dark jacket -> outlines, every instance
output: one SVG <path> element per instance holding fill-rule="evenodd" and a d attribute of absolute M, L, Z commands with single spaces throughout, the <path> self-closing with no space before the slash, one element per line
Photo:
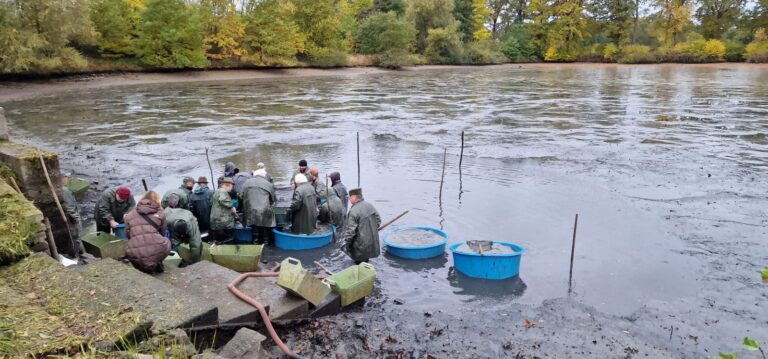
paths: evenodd
<path fill-rule="evenodd" d="M 97 223 L 104 227 L 109 227 L 110 220 L 114 220 L 119 223 L 124 223 L 124 215 L 133 209 L 136 203 L 132 196 L 124 202 L 117 201 L 116 196 L 117 187 L 106 189 L 102 194 L 96 204 L 94 216 Z"/>
<path fill-rule="evenodd" d="M 296 234 L 311 234 L 316 228 L 318 211 L 317 208 L 317 201 L 314 187 L 309 183 L 303 183 L 298 186 L 294 192 L 288 212 L 292 215 L 292 232 Z"/>
<path fill-rule="evenodd" d="M 131 262 L 136 268 L 146 272 L 155 272 L 162 271 L 162 262 L 170 253 L 171 245 L 170 241 L 164 236 L 167 228 L 165 215 L 159 204 L 148 200 L 141 200 L 136 208 L 125 216 L 126 224 L 125 222 L 126 233 L 129 239 L 126 248 L 126 255 Z M 149 220 L 145 219 L 144 214 Z M 150 220 L 153 224 L 149 223 Z"/>
<path fill-rule="evenodd" d="M 207 185 L 205 186 L 198 185 L 194 190 L 190 197 L 189 206 L 192 213 L 197 219 L 200 231 L 208 231 L 210 228 L 210 217 L 212 202 L 212 198 L 213 192 Z"/>
<path fill-rule="evenodd" d="M 165 211 L 166 218 L 171 236 L 172 245 L 176 250 L 181 243 L 188 243 L 190 247 L 191 257 L 191 263 L 187 264 L 195 263 L 199 261 L 202 253 L 202 247 L 201 236 L 197 220 L 190 211 L 179 208 L 167 208 Z M 187 224 L 187 233 L 174 233 L 173 228 L 173 224 L 178 220 L 184 220 Z"/>
<path fill-rule="evenodd" d="M 349 198 L 348 191 L 346 187 L 341 181 L 336 181 L 332 186 L 337 195 L 340 199 L 342 203 L 344 210 L 345 214 L 348 209 Z"/>
<path fill-rule="evenodd" d="M 275 217 L 273 208 L 277 200 L 274 185 L 263 176 L 257 175 L 245 182 L 238 194 L 241 201 L 245 219 L 245 225 L 252 227 L 275 227 Z"/>
<path fill-rule="evenodd" d="M 164 209 L 168 207 L 168 197 L 172 194 L 176 194 L 179 198 L 179 203 L 177 208 L 187 209 L 188 207 L 190 195 L 192 194 L 192 191 L 182 185 L 178 188 L 167 191 L 162 198 L 161 205 Z"/>
<path fill-rule="evenodd" d="M 338 229 L 342 228 L 346 212 L 341 201 L 337 195 L 335 190 L 322 184 L 315 182 L 314 184 L 316 196 L 319 200 L 319 218 L 321 222 L 330 223 L 334 225 Z M 330 216 L 328 210 L 330 207 Z M 329 199 L 325 197 L 330 196 Z"/>
<path fill-rule="evenodd" d="M 240 172 L 236 174 L 235 174 L 233 178 L 234 183 L 233 190 L 238 194 L 240 193 L 243 187 L 243 186 L 246 182 L 247 181 L 253 177 L 251 173 L 245 172 Z"/>
<path fill-rule="evenodd" d="M 342 247 L 350 256 L 354 261 L 367 261 L 368 259 L 378 257 L 380 253 L 379 236 L 378 229 L 381 224 L 381 219 L 376 209 L 369 203 L 363 200 L 361 200 L 352 206 L 347 217 L 345 230 L 342 237 Z"/>

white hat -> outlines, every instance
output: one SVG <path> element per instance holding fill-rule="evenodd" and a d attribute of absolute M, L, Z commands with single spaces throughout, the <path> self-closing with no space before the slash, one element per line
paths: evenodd
<path fill-rule="evenodd" d="M 263 168 L 261 168 L 254 171 L 253 172 L 253 176 L 259 176 L 266 177 L 266 170 Z"/>
<path fill-rule="evenodd" d="M 297 185 L 300 184 L 307 183 L 308 181 L 308 180 L 305 174 L 301 173 L 299 173 L 294 177 L 294 181 Z"/>

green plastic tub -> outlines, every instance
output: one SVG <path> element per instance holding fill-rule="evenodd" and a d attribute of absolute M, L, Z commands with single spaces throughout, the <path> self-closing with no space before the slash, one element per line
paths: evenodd
<path fill-rule="evenodd" d="M 125 256 L 125 250 L 128 242 L 113 235 L 101 232 L 96 232 L 85 236 L 81 239 L 85 248 L 86 252 L 91 254 L 96 257 L 101 258 L 106 258 L 119 259 Z"/>
<path fill-rule="evenodd" d="M 325 279 L 324 282 L 330 285 L 333 292 L 339 294 L 341 298 L 341 306 L 347 306 L 369 295 L 373 289 L 376 276 L 376 272 L 374 267 L 366 262 L 359 265 L 353 266 L 343 270 Z"/>
<path fill-rule="evenodd" d="M 181 264 L 182 259 L 177 252 L 172 251 L 171 254 L 164 259 L 163 264 L 167 267 L 177 267 Z"/>
<path fill-rule="evenodd" d="M 210 257 L 212 262 L 238 272 L 253 272 L 258 271 L 259 263 L 263 248 L 263 245 L 247 244 L 237 244 L 233 245 L 216 245 L 209 248 Z"/>
<path fill-rule="evenodd" d="M 320 280 L 303 268 L 300 261 L 294 258 L 288 257 L 281 262 L 280 270 L 277 283 L 281 287 L 287 291 L 304 299 L 316 306 L 322 302 L 331 292 L 329 285 Z"/>
<path fill-rule="evenodd" d="M 179 245 L 178 252 L 179 256 L 187 263 L 191 263 L 191 254 L 190 247 L 188 243 L 183 243 Z M 204 242 L 202 244 L 202 251 L 201 255 L 200 260 L 212 261 L 210 251 L 211 244 Z"/>
<path fill-rule="evenodd" d="M 87 192 L 90 187 L 90 183 L 82 179 L 70 178 L 67 184 L 68 188 L 78 200 L 83 199 Z"/>

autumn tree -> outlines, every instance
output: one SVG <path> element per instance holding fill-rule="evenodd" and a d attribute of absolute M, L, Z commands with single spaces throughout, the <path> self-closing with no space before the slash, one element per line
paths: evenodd
<path fill-rule="evenodd" d="M 323 58 L 342 58 L 348 49 L 344 36 L 345 35 L 340 11 L 336 1 L 332 0 L 291 0 L 295 10 L 293 12 L 293 20 L 304 38 L 306 42 L 303 54 L 314 61 L 323 60 Z"/>
<path fill-rule="evenodd" d="M 586 8 L 594 25 L 594 34 L 603 34 L 607 39 L 616 44 L 624 44 L 631 43 L 633 38 L 633 16 L 635 12 L 636 3 L 631 0 L 592 0 L 587 3 Z"/>
<path fill-rule="evenodd" d="M 422 51 L 426 48 L 427 43 L 428 29 L 445 28 L 453 25 L 456 21 L 453 16 L 454 4 L 453 0 L 410 0 L 406 13 L 407 20 L 413 23 L 417 31 L 417 48 Z"/>
<path fill-rule="evenodd" d="M 476 40 L 484 40 L 489 39 L 491 35 L 490 31 L 486 27 L 486 22 L 491 13 L 490 9 L 486 5 L 486 0 L 472 0 L 472 9 L 473 39 Z"/>
<path fill-rule="evenodd" d="M 355 34 L 355 39 L 357 50 L 363 54 L 373 54 L 378 55 L 378 64 L 387 67 L 395 68 L 410 64 L 409 55 L 414 46 L 416 31 L 413 25 L 399 17 L 394 11 L 384 13 L 376 13 L 368 17 L 361 22 Z"/>
<path fill-rule="evenodd" d="M 197 12 L 182 0 L 149 0 L 146 9 L 142 14 L 142 24 L 138 44 L 138 53 L 143 64 L 157 68 L 203 68 L 207 63 L 203 43 L 203 27 L 199 19 Z"/>
<path fill-rule="evenodd" d="M 700 0 L 698 9 L 696 11 L 695 16 L 700 23 L 699 29 L 702 35 L 706 38 L 713 38 L 718 39 L 722 37 L 727 30 L 734 27 L 742 14 L 745 0 Z"/>
<path fill-rule="evenodd" d="M 200 18 L 202 23 L 204 36 L 203 40 L 206 57 L 213 62 L 225 65 L 236 63 L 245 52 L 241 44 L 245 35 L 245 27 L 231 0 L 200 0 L 199 9 Z"/>
<path fill-rule="evenodd" d="M 652 32 L 662 46 L 668 48 L 674 46 L 678 41 L 680 36 L 685 28 L 691 24 L 691 4 L 684 0 L 656 0 L 656 4 L 659 10 L 656 14 Z"/>
<path fill-rule="evenodd" d="M 109 58 L 132 57 L 137 54 L 137 43 L 141 21 L 141 12 L 145 6 L 143 0 L 95 0 L 91 12 L 91 18 L 94 24 L 96 31 L 100 34 L 98 44 L 101 55 Z"/>
<path fill-rule="evenodd" d="M 531 0 L 529 8 L 534 24 L 531 30 L 532 40 L 542 53 L 545 61 L 574 61 L 579 53 L 579 46 L 578 42 L 587 36 L 586 28 L 587 24 L 580 1 L 574 0 Z"/>
<path fill-rule="evenodd" d="M 296 64 L 296 55 L 305 50 L 305 38 L 292 18 L 295 7 L 292 3 L 278 0 L 261 0 L 249 2 L 244 11 L 245 29 L 245 35 L 243 41 L 243 46 L 246 50 L 246 54 L 243 59 L 247 62 L 259 66 L 291 66 Z"/>

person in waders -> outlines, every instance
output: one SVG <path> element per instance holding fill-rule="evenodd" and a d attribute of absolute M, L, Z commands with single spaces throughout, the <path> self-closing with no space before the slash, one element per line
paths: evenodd
<path fill-rule="evenodd" d="M 183 261 L 182 265 L 187 265 L 195 263 L 199 261 L 202 253 L 202 242 L 197 220 L 190 211 L 182 208 L 178 208 L 180 201 L 176 194 L 171 194 L 168 199 L 168 206 L 165 210 L 166 220 L 169 226 L 172 249 L 178 253 L 179 247 L 183 242 L 189 244 L 189 248 L 191 255 L 190 262 Z"/>
<path fill-rule="evenodd" d="M 300 160 L 298 164 L 299 166 L 297 171 L 293 173 L 290 180 L 290 184 L 293 185 L 295 184 L 295 179 L 297 174 L 302 174 L 306 177 L 308 181 L 312 181 L 311 175 L 309 174 L 309 170 L 307 161 L 303 159 L 301 160 Z"/>
<path fill-rule="evenodd" d="M 73 259 L 82 255 L 85 251 L 80 237 L 81 225 L 80 208 L 74 195 L 68 187 L 69 177 L 69 173 L 62 173 L 61 180 L 62 205 L 65 212 L 71 239 L 71 248 L 66 249 L 68 253 Z"/>
<path fill-rule="evenodd" d="M 344 213 L 348 212 L 348 208 L 349 196 L 348 191 L 345 185 L 341 181 L 340 172 L 332 172 L 329 176 L 331 181 L 331 185 L 333 189 L 341 201 L 344 209 Z"/>
<path fill-rule="evenodd" d="M 182 185 L 178 188 L 167 191 L 164 195 L 161 201 L 161 205 L 164 209 L 168 207 L 168 197 L 172 194 L 178 195 L 179 201 L 178 208 L 188 209 L 190 196 L 191 196 L 195 183 L 194 177 L 185 176 L 182 181 Z"/>
<path fill-rule="evenodd" d="M 205 176 L 201 176 L 198 180 L 195 188 L 190 198 L 189 208 L 192 213 L 196 218 L 201 232 L 207 232 L 210 228 L 210 217 L 213 191 L 208 186 L 208 181 Z"/>
<path fill-rule="evenodd" d="M 96 204 L 94 212 L 97 230 L 98 232 L 112 233 L 117 225 L 123 223 L 125 214 L 132 210 L 137 205 L 132 196 L 129 188 L 124 186 L 116 188 L 108 188 L 101 194 Z"/>
<path fill-rule="evenodd" d="M 300 173 L 295 176 L 294 183 L 295 188 L 290 206 L 288 212 L 292 219 L 292 225 L 291 229 L 292 233 L 310 235 L 315 231 L 317 224 L 317 219 L 318 213 L 316 196 L 314 188 L 309 182 L 307 178 L 304 174 Z"/>
<path fill-rule="evenodd" d="M 342 249 L 358 264 L 368 261 L 380 255 L 380 250 L 378 229 L 381 224 L 381 219 L 379 214 L 372 204 L 364 200 L 361 188 L 355 188 L 349 191 L 350 199 L 352 206 L 347 216 L 346 223 L 346 227 L 341 239 Z"/>
<path fill-rule="evenodd" d="M 244 183 L 238 194 L 242 204 L 245 225 L 251 228 L 252 235 L 257 244 L 273 243 L 272 228 L 276 226 L 276 221 L 274 213 L 274 206 L 277 200 L 274 185 L 266 178 L 267 172 L 263 168 L 253 172 L 254 176 Z"/>
<path fill-rule="evenodd" d="M 210 222 L 210 233 L 212 241 L 220 243 L 228 242 L 233 239 L 233 230 L 235 226 L 235 218 L 237 214 L 236 208 L 232 205 L 232 200 L 229 193 L 233 190 L 234 182 L 231 177 L 225 177 L 220 181 L 220 186 L 214 193 L 212 199 L 212 204 Z"/>

